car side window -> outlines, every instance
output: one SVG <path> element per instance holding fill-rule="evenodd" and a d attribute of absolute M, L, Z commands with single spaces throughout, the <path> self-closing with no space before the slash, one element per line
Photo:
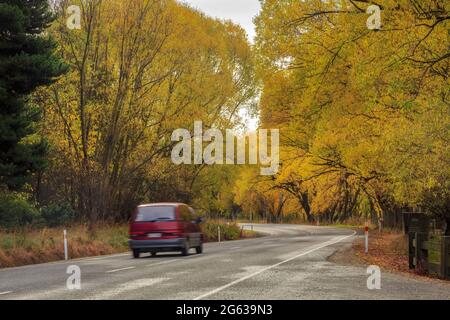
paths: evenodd
<path fill-rule="evenodd" d="M 191 218 L 191 214 L 188 208 L 189 207 L 183 206 L 180 207 L 180 212 L 181 220 L 186 222 L 190 222 L 192 220 Z"/>

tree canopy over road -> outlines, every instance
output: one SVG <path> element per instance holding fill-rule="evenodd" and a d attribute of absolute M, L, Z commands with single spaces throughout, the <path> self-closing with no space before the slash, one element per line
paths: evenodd
<path fill-rule="evenodd" d="M 343 221 L 354 215 L 376 214 L 379 218 L 398 211 L 401 206 L 421 207 L 428 212 L 449 218 L 449 173 L 449 76 L 449 5 L 441 1 L 305 1 L 288 1 L 266 0 L 256 21 L 257 29 L 256 51 L 259 75 L 264 85 L 260 105 L 262 127 L 282 127 L 282 172 L 272 180 L 255 183 L 255 191 L 261 198 L 280 190 L 286 197 L 296 198 L 309 220 L 319 215 L 330 221 Z M 373 3 L 381 7 L 381 30 L 368 30 L 366 21 L 369 17 L 365 9 Z M 283 206 L 287 200 L 280 200 L 277 207 Z M 248 174 L 244 179 L 255 178 Z"/>
<path fill-rule="evenodd" d="M 10 0 L 0 3 L 0 54 L 3 58 L 0 64 L 1 120 L 0 187 L 8 202 L 15 198 L 24 199 L 37 208 L 55 205 L 73 210 L 76 219 L 94 222 L 106 220 L 125 221 L 134 205 L 142 202 L 167 201 L 188 202 L 205 214 L 216 217 L 254 216 L 272 221 L 291 220 L 342 222 L 355 218 L 370 217 L 396 223 L 402 207 L 419 207 L 428 213 L 449 220 L 450 187 L 449 106 L 450 28 L 449 3 L 435 0 L 321 1 L 262 0 L 262 11 L 255 19 L 257 35 L 254 45 L 249 42 L 243 29 L 229 21 L 213 19 L 175 0 L 91 0 L 55 1 L 56 21 L 50 25 L 52 14 L 43 1 Z M 243 112 L 260 116 L 260 129 L 281 129 L 281 169 L 275 176 L 260 176 L 258 166 L 174 165 L 171 160 L 171 133 L 178 128 L 193 129 L 194 121 L 202 121 L 206 128 L 239 129 L 244 124 Z M 78 5 L 81 9 L 81 30 L 67 28 L 68 5 Z M 372 4 L 380 9 L 381 29 L 372 31 L 366 24 L 371 15 L 365 11 Z M 41 159 L 47 144 L 49 149 L 43 166 L 27 148 L 34 148 Z M 7 23 L 12 13 L 23 18 L 23 25 Z M 30 51 L 37 50 L 32 70 L 27 68 Z M 30 109 L 34 105 L 43 114 L 40 122 Z M 20 79 L 32 82 L 24 90 Z M 5 214 L 0 207 L 0 227 Z"/>

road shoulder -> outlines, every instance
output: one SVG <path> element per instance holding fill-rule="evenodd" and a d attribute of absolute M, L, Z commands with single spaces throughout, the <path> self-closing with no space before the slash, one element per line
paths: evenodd
<path fill-rule="evenodd" d="M 328 257 L 327 261 L 340 265 L 347 266 L 366 267 L 370 265 L 377 265 L 383 272 L 387 272 L 396 275 L 401 275 L 413 279 L 423 281 L 450 286 L 450 281 L 444 280 L 434 277 L 415 273 L 408 268 L 408 263 L 407 250 L 405 240 L 401 234 L 393 232 L 386 232 L 382 234 L 375 232 L 371 232 L 371 240 L 368 254 L 364 254 L 364 237 L 362 231 L 354 229 L 359 233 L 352 241 L 347 242 L 336 250 L 333 254 Z"/>

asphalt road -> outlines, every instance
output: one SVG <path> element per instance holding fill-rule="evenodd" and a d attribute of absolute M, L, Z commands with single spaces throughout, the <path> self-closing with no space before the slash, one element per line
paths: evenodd
<path fill-rule="evenodd" d="M 352 231 L 336 228 L 288 225 L 256 225 L 255 230 L 267 233 L 265 237 L 248 240 L 205 244 L 205 254 L 199 255 L 193 253 L 187 257 L 171 254 L 161 254 L 154 258 L 145 256 L 138 260 L 132 259 L 130 253 L 21 267 L 8 269 L 0 269 L 0 299 L 161 299 L 206 300 L 268 299 L 450 299 L 450 285 L 415 279 L 397 274 L 381 273 L 381 290 L 368 290 L 367 285 L 367 268 L 337 265 L 326 259 L 340 247 L 348 245 L 355 239 Z M 69 290 L 66 285 L 68 277 L 67 268 L 73 264 L 81 269 L 81 290 Z"/>

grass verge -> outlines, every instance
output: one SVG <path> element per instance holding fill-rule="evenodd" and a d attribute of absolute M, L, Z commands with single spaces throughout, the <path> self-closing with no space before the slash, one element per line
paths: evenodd
<path fill-rule="evenodd" d="M 12 231 L 0 231 L 0 268 L 12 267 L 63 260 L 64 258 L 63 233 L 64 227 L 57 228 L 27 229 Z M 127 252 L 128 250 L 128 224 L 122 224 L 115 225 L 107 224 L 97 225 L 94 232 L 90 231 L 87 225 L 80 224 L 75 226 L 67 227 L 68 237 L 68 247 L 70 260 L 84 257 L 97 256 Z M 205 242 L 214 242 L 218 240 L 218 229 L 221 229 L 221 241 L 234 240 L 257 237 L 258 233 L 250 231 L 241 231 L 241 228 L 235 223 L 228 223 L 224 221 L 216 220 L 211 221 L 205 221 L 201 226 L 205 236 Z"/>
<path fill-rule="evenodd" d="M 4 231 L 0 233 L 0 268 L 20 266 L 24 265 L 56 261 L 64 259 L 63 234 L 63 227 L 58 228 L 45 228 L 38 230 L 32 230 L 28 229 L 24 230 L 9 232 Z M 83 257 L 103 255 L 118 253 L 127 251 L 128 229 L 127 225 L 100 225 L 95 227 L 95 232 L 91 232 L 86 225 L 78 225 L 67 228 L 68 234 L 68 249 L 70 258 L 74 259 Z"/>

